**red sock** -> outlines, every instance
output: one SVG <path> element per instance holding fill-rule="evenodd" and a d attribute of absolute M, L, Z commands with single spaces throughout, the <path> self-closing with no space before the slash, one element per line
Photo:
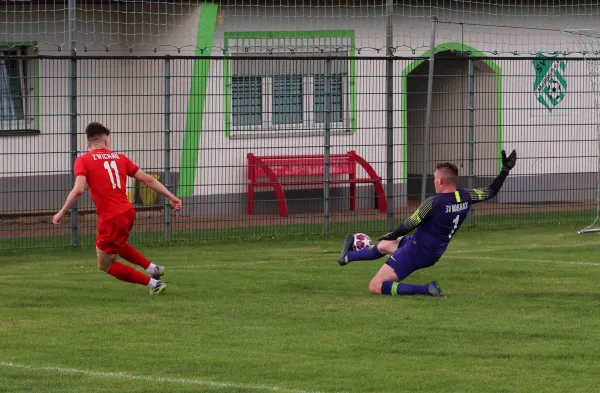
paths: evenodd
<path fill-rule="evenodd" d="M 117 261 L 115 261 L 111 266 L 107 272 L 109 274 L 119 280 L 142 285 L 147 286 L 150 281 L 150 277 L 134 269 L 133 267 L 125 265 Z"/>
<path fill-rule="evenodd" d="M 128 261 L 145 269 L 146 269 L 150 266 L 151 262 L 130 244 L 126 243 L 119 251 L 119 256 Z"/>

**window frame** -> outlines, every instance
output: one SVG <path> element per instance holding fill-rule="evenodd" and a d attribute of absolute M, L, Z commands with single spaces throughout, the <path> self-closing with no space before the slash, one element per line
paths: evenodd
<path fill-rule="evenodd" d="M 323 134 L 325 130 L 325 122 L 316 122 L 314 83 L 316 73 L 306 74 L 288 74 L 302 76 L 302 109 L 303 119 L 302 123 L 273 125 L 272 121 L 273 109 L 273 75 L 234 75 L 238 76 L 261 76 L 262 106 L 262 123 L 257 125 L 233 126 L 233 115 L 231 83 L 233 76 L 231 61 L 228 57 L 250 55 L 256 56 L 283 55 L 290 56 L 291 52 L 286 44 L 279 47 L 273 47 L 263 53 L 241 53 L 235 50 L 230 50 L 229 40 L 243 40 L 282 39 L 287 43 L 288 39 L 295 40 L 330 38 L 348 40 L 343 51 L 347 54 L 339 59 L 346 62 L 342 73 L 336 72 L 331 75 L 341 75 L 342 79 L 341 97 L 342 115 L 341 121 L 332 121 L 329 128 L 332 133 L 346 133 L 356 132 L 356 93 L 354 31 L 332 31 L 292 32 L 225 32 L 225 41 L 224 82 L 225 129 L 227 138 L 277 137 L 295 135 L 301 136 L 319 134 Z M 301 62 L 304 58 L 317 55 L 317 51 L 295 50 L 293 54 Z M 328 52 L 332 55 L 339 53 L 338 48 L 330 47 L 324 53 L 322 49 L 318 54 L 326 57 Z"/>
<path fill-rule="evenodd" d="M 4 55 L 3 58 L 10 58 L 10 52 L 18 52 L 11 56 L 21 57 L 15 60 L 18 62 L 19 81 L 22 106 L 22 115 L 17 119 L 12 119 L 8 120 L 0 119 L 0 136 L 10 136 L 35 135 L 40 133 L 39 128 L 39 59 L 26 57 L 34 55 L 34 49 L 38 44 L 35 42 L 26 42 L 22 43 L 0 43 L 0 56 Z"/>

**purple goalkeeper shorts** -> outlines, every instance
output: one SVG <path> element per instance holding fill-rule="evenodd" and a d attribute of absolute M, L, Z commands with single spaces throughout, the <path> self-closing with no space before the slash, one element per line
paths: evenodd
<path fill-rule="evenodd" d="M 440 259 L 429 255 L 414 244 L 412 240 L 412 236 L 404 236 L 400 242 L 398 248 L 387 260 L 386 264 L 393 268 L 394 271 L 401 281 L 403 280 L 415 271 L 421 269 L 431 266 L 437 262 Z"/>

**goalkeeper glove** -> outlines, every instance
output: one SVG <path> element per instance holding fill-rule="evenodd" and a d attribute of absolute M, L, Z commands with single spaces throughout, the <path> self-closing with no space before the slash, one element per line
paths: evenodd
<path fill-rule="evenodd" d="M 502 155 L 502 162 L 503 166 L 502 170 L 506 172 L 510 172 L 514 167 L 516 163 L 517 158 L 517 154 L 515 149 L 511 153 L 507 158 L 506 153 L 503 149 L 501 153 Z"/>

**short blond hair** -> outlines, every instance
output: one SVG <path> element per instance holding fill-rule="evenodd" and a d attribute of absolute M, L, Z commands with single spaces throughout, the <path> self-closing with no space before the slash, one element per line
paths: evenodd
<path fill-rule="evenodd" d="M 444 180 L 444 182 L 449 184 L 456 185 L 458 181 L 458 168 L 453 163 L 446 162 L 436 164 L 436 169 Z"/>

